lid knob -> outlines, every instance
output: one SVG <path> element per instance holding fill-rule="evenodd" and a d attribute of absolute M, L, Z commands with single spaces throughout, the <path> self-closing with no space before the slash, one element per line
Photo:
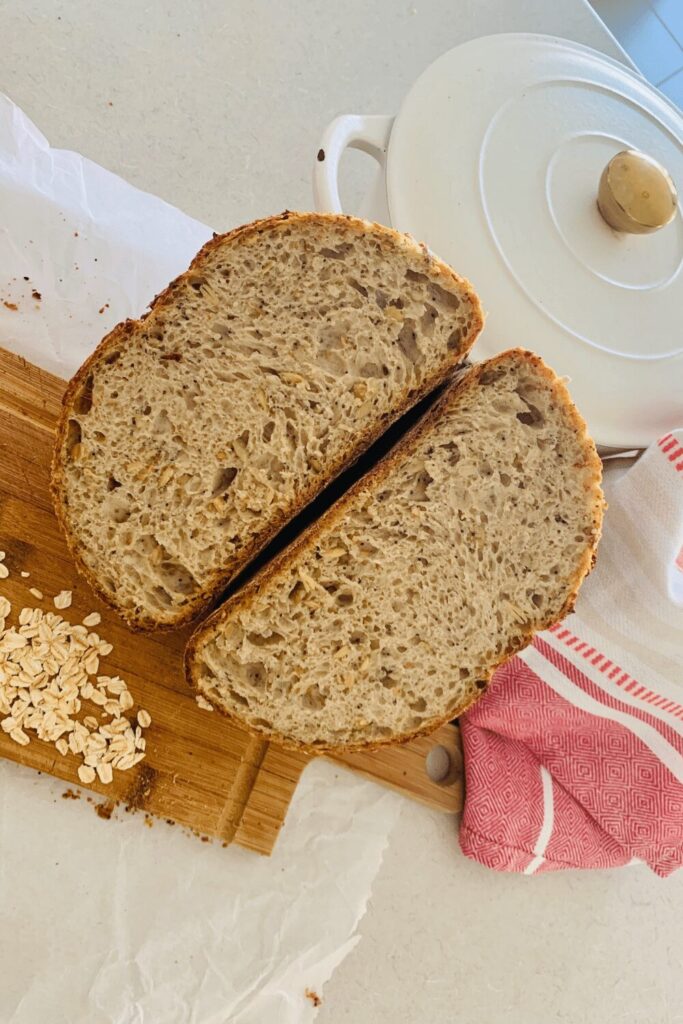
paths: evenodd
<path fill-rule="evenodd" d="M 655 160 L 643 153 L 630 149 L 619 152 L 609 161 L 601 176 L 598 194 L 598 208 L 604 219 L 610 226 L 619 231 L 633 233 L 651 233 L 667 225 L 675 216 L 678 200 L 676 188 L 668 172 Z"/>

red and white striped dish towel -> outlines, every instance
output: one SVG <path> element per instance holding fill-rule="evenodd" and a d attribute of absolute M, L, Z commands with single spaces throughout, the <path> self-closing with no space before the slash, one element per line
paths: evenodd
<path fill-rule="evenodd" d="M 609 503 L 596 567 L 581 590 L 575 614 L 535 638 L 534 643 L 498 671 L 487 694 L 461 721 L 466 777 L 466 797 L 459 842 L 467 855 L 494 869 L 530 874 L 568 868 L 607 868 L 642 860 L 663 877 L 683 864 L 683 451 L 682 429 L 652 445 L 628 471 L 606 489 Z"/>

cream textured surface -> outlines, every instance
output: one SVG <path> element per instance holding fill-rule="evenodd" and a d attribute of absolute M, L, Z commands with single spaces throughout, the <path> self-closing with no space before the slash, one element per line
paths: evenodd
<path fill-rule="evenodd" d="M 221 229 L 285 207 L 311 207 L 310 166 L 322 128 L 337 112 L 393 112 L 416 75 L 446 48 L 483 33 L 524 30 L 560 34 L 620 56 L 614 42 L 583 0 L 550 5 L 546 0 L 404 0 L 351 1 L 341 7 L 321 0 L 297 0 L 297 4 L 208 0 L 194 5 L 124 0 L 115 5 L 99 0 L 5 0 L 0 15 L 3 45 L 0 85 L 38 124 L 54 144 L 74 148 Z M 459 855 L 454 821 L 406 802 L 379 877 L 370 909 L 361 926 L 361 941 L 324 989 L 319 1024 L 453 1024 L 457 1021 L 485 1024 L 682 1024 L 683 972 L 681 968 L 683 875 L 664 883 L 640 867 L 615 872 L 530 878 L 493 875 Z M 360 195 L 357 176 L 351 186 Z"/>

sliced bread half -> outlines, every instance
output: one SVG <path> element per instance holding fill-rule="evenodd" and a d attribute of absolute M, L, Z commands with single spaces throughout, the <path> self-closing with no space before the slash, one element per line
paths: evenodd
<path fill-rule="evenodd" d="M 319 751 L 377 746 L 427 732 L 466 709 L 483 693 L 496 666 L 529 643 L 535 631 L 548 627 L 571 611 L 579 585 L 592 566 L 602 521 L 601 462 L 564 385 L 537 356 L 515 349 L 463 373 L 408 435 L 313 526 L 204 623 L 191 638 L 186 657 L 188 680 L 218 708 L 253 730 L 290 745 Z"/>
<path fill-rule="evenodd" d="M 391 230 L 349 217 L 287 213 L 214 238 L 155 302 L 147 317 L 117 326 L 75 376 L 66 392 L 51 474 L 55 507 L 76 561 L 94 588 L 135 628 L 174 627 L 192 618 L 228 584 L 276 532 L 377 438 L 388 424 L 442 381 L 465 356 L 483 324 L 480 305 L 470 286 L 414 241 Z"/>

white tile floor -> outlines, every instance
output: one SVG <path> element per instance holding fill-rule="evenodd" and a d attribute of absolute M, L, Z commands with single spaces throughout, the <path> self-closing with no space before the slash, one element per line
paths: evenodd
<path fill-rule="evenodd" d="M 683 0 L 591 0 L 594 9 L 630 56 L 641 72 L 683 110 Z"/>

